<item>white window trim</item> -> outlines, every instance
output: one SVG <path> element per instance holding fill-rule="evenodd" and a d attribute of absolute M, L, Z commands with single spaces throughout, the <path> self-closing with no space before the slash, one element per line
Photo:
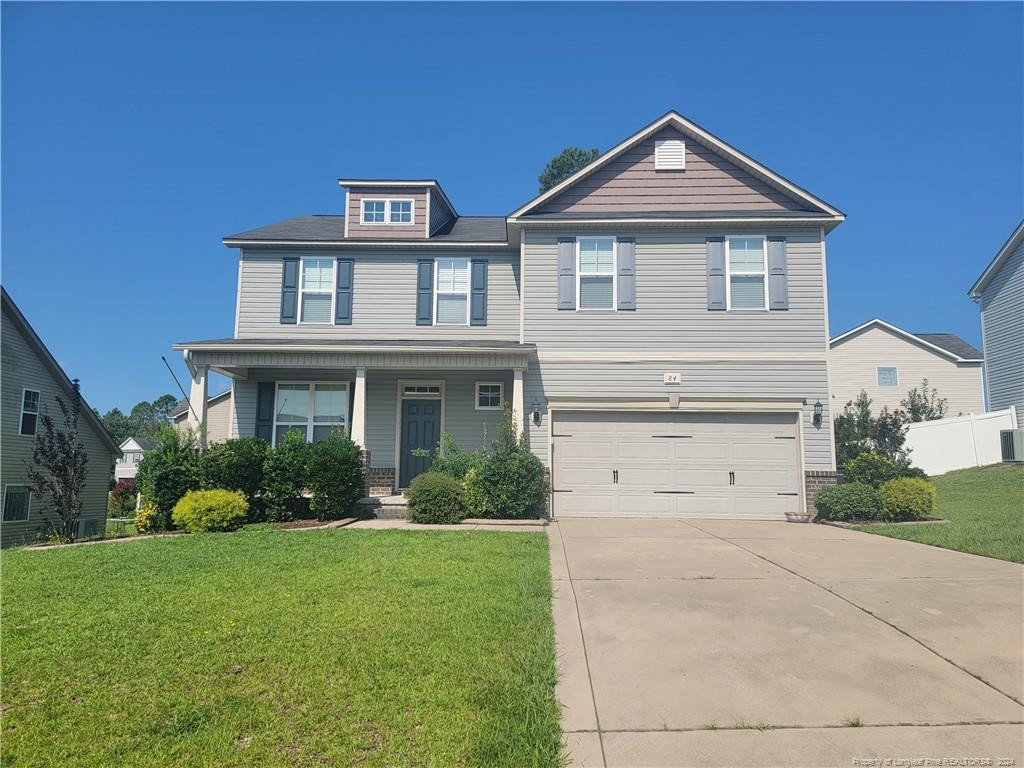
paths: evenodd
<path fill-rule="evenodd" d="M 315 386 L 320 385 L 344 386 L 345 392 L 345 411 L 343 415 L 343 426 L 347 434 L 351 429 L 349 411 L 351 407 L 351 391 L 350 382 L 334 380 L 320 380 L 316 381 L 281 381 L 275 382 L 275 393 L 273 407 L 273 413 L 271 439 L 271 444 L 276 446 L 279 408 L 279 390 L 282 385 L 305 385 L 309 387 L 309 405 L 308 418 L 305 425 L 306 443 L 312 442 L 313 426 L 332 426 L 328 424 L 315 425 L 313 421 L 315 405 Z M 290 424 L 291 427 L 299 428 L 299 424 Z"/>
<path fill-rule="evenodd" d="M 31 514 L 32 498 L 33 494 L 31 486 L 21 483 L 10 483 L 4 485 L 2 504 L 3 508 L 0 512 L 0 523 L 5 522 L 9 524 L 14 523 L 19 523 L 28 522 L 31 518 Z M 27 488 L 29 496 L 25 520 L 15 520 L 3 521 L 3 515 L 6 511 L 6 502 L 7 492 L 11 487 L 20 488 Z"/>
<path fill-rule="evenodd" d="M 416 222 L 416 210 L 414 198 L 397 198 L 362 198 L 360 208 L 360 225 L 369 227 L 390 226 L 396 226 L 401 227 L 414 226 Z M 398 202 L 408 202 L 410 205 L 410 221 L 406 222 L 395 222 L 391 221 L 391 210 L 392 204 Z M 384 220 L 379 222 L 375 221 L 365 221 L 366 207 L 367 202 L 384 203 Z"/>
<path fill-rule="evenodd" d="M 575 266 L 576 278 L 576 311 L 593 312 L 617 312 L 618 298 L 618 282 L 617 278 L 618 268 L 617 237 L 600 235 L 601 236 L 582 236 L 576 237 L 576 262 Z M 596 240 L 610 240 L 612 244 L 612 253 L 613 259 L 611 273 L 613 287 L 612 304 L 610 308 L 581 308 L 580 287 L 582 275 L 581 270 L 581 252 L 580 243 L 581 239 Z M 588 273 L 587 277 L 608 276 L 603 271 L 598 273 Z"/>
<path fill-rule="evenodd" d="M 439 257 L 434 260 L 433 290 L 433 326 L 456 327 L 469 326 L 470 322 L 472 283 L 472 269 L 471 260 L 467 257 Z M 466 263 L 467 282 L 465 291 L 466 303 L 466 312 L 465 321 L 460 323 L 452 323 L 438 322 L 438 303 L 441 292 L 439 288 L 439 262 L 442 260 L 460 261 Z M 444 291 L 445 296 L 459 295 L 459 292 Z"/>
<path fill-rule="evenodd" d="M 479 381 L 475 383 L 474 393 L 475 392 L 474 402 L 475 410 L 482 411 L 502 410 L 505 401 L 504 392 L 504 386 L 503 382 L 493 381 Z M 480 388 L 483 386 L 497 386 L 499 389 L 499 404 L 496 406 L 480 406 Z"/>
<path fill-rule="evenodd" d="M 733 234 L 725 236 L 726 299 L 726 311 L 751 312 L 768 311 L 770 302 L 767 263 L 767 234 Z M 753 239 L 755 238 L 762 239 L 762 272 L 756 272 L 747 270 L 733 271 L 730 264 L 730 245 L 731 239 Z M 743 276 L 762 276 L 764 287 L 764 305 L 760 307 L 733 307 L 731 301 L 731 279 L 732 275 Z"/>
<path fill-rule="evenodd" d="M 41 400 L 41 391 L 29 388 L 22 388 L 19 418 L 19 436 L 33 437 L 37 434 L 39 424 Z M 22 430 L 23 418 L 26 413 L 32 414 L 33 412 L 25 410 L 25 392 L 35 392 L 37 404 L 34 414 L 36 417 L 35 430 L 31 433 L 24 433 Z"/>
<path fill-rule="evenodd" d="M 318 256 L 302 256 L 300 260 L 300 269 L 298 281 L 298 324 L 305 325 L 325 326 L 334 324 L 336 307 L 337 291 L 337 258 Z M 330 258 L 331 264 L 331 284 L 332 288 L 328 291 L 316 290 L 307 290 L 303 288 L 304 280 L 305 264 L 307 259 L 314 259 L 321 260 Z M 316 295 L 331 294 L 331 307 L 328 320 L 324 321 L 305 321 L 304 316 L 303 296 L 307 293 Z"/>
<path fill-rule="evenodd" d="M 886 365 L 882 366 L 876 366 L 876 387 L 887 389 L 898 388 L 900 385 L 900 380 L 899 367 L 892 365 Z M 896 382 L 892 385 L 884 385 L 880 383 L 880 371 L 884 368 L 892 368 L 896 374 Z"/>

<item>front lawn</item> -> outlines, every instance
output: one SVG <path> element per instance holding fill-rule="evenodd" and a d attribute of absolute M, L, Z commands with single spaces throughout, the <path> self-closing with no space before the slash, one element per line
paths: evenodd
<path fill-rule="evenodd" d="M 15 551 L 2 554 L 2 763 L 13 766 L 223 766 L 552 766 L 560 763 L 548 549 L 543 533 L 362 531 L 342 530 L 296 532 L 261 530 L 109 543 L 47 551 Z"/>
<path fill-rule="evenodd" d="M 1024 465 L 1002 464 L 954 471 L 931 479 L 937 487 L 934 515 L 951 521 L 943 524 L 860 526 L 859 530 L 1020 563 L 1024 563 Z"/>

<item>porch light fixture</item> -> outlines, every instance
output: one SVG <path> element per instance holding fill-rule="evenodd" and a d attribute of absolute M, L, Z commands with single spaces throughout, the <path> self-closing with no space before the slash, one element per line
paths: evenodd
<path fill-rule="evenodd" d="M 822 423 L 822 418 L 823 408 L 822 404 L 819 399 L 813 406 L 813 425 L 816 427 L 820 427 Z"/>
<path fill-rule="evenodd" d="M 538 401 L 534 400 L 531 405 L 532 413 L 531 412 L 532 420 L 535 426 L 540 426 L 541 420 L 540 405 Z"/>

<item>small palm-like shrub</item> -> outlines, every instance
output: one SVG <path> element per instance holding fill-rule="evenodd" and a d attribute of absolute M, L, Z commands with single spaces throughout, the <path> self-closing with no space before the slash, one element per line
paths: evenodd
<path fill-rule="evenodd" d="M 181 498 L 175 506 L 172 515 L 173 522 L 178 526 L 192 533 L 212 531 L 230 531 L 238 528 L 246 521 L 248 512 L 248 503 L 241 492 L 222 489 L 191 491 Z"/>
<path fill-rule="evenodd" d="M 876 520 L 882 517 L 882 504 L 878 490 L 865 483 L 845 483 L 840 485 L 831 485 L 820 489 L 815 496 L 814 504 L 817 511 L 817 519 L 843 521 Z"/>
<path fill-rule="evenodd" d="M 924 519 L 930 516 L 933 508 L 936 492 L 935 486 L 925 480 L 915 477 L 901 477 L 884 483 L 880 489 L 880 494 L 883 512 L 885 519 L 896 521 L 908 521 Z"/>
<path fill-rule="evenodd" d="M 407 517 L 413 522 L 427 524 L 455 524 L 466 518 L 466 508 L 462 483 L 446 473 L 430 471 L 421 474 L 412 480 L 409 490 L 405 493 L 408 504 Z"/>

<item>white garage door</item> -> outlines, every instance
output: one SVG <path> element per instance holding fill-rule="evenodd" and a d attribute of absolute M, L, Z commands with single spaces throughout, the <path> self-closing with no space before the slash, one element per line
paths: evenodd
<path fill-rule="evenodd" d="M 681 516 L 756 519 L 783 519 L 786 512 L 800 512 L 797 414 L 586 412 L 560 411 L 554 413 L 552 481 L 554 516 Z"/>

